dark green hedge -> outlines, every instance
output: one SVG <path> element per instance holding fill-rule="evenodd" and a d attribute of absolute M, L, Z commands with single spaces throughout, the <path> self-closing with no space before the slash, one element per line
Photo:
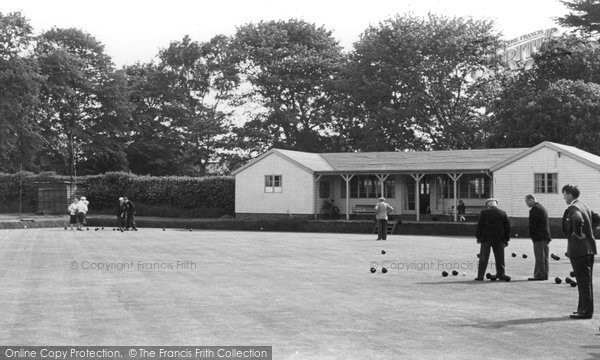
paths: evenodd
<path fill-rule="evenodd" d="M 115 212 L 119 196 L 125 196 L 135 202 L 138 215 L 142 216 L 205 217 L 218 217 L 226 214 L 234 215 L 234 177 L 211 177 L 205 178 L 183 177 L 161 177 L 141 176 L 120 172 L 77 178 L 78 196 L 85 195 L 90 202 L 90 212 L 111 213 Z M 50 180 L 69 181 L 69 177 L 50 174 L 44 174 L 36 175 L 31 173 L 23 172 L 16 174 L 6 174 L 0 173 L 0 212 L 14 212 L 18 210 L 20 184 L 22 180 L 22 196 L 23 212 L 35 212 L 37 205 L 37 187 L 36 183 Z"/>

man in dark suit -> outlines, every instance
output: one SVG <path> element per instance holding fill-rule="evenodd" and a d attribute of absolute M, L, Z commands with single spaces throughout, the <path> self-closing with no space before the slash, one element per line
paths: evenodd
<path fill-rule="evenodd" d="M 480 215 L 476 233 L 477 243 L 481 243 L 478 275 L 475 281 L 482 281 L 487 267 L 491 249 L 494 253 L 496 269 L 496 274 L 492 279 L 496 279 L 510 281 L 510 277 L 505 274 L 504 249 L 507 246 L 510 239 L 510 224 L 506 213 L 497 207 L 498 201 L 494 198 L 486 200 L 487 209 L 483 210 Z"/>
<path fill-rule="evenodd" d="M 542 205 L 538 203 L 533 195 L 530 194 L 525 197 L 525 202 L 530 209 L 529 214 L 529 233 L 533 243 L 533 249 L 535 258 L 534 277 L 527 279 L 531 281 L 548 280 L 549 264 L 548 258 L 549 256 L 549 244 L 551 238 L 548 215 L 547 211 Z"/>
<path fill-rule="evenodd" d="M 563 199 L 569 205 L 564 213 L 562 221 L 562 229 L 568 241 L 566 254 L 570 259 L 577 282 L 579 297 L 577 311 L 570 315 L 573 319 L 588 319 L 592 317 L 594 308 L 593 300 L 592 277 L 594 258 L 597 252 L 593 231 L 593 227 L 597 225 L 598 214 L 591 211 L 587 205 L 578 200 L 580 192 L 577 186 L 569 184 L 562 188 Z"/>

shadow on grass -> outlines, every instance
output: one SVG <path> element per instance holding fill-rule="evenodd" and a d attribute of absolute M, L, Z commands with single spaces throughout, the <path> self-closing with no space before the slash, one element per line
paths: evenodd
<path fill-rule="evenodd" d="M 419 285 L 424 285 L 447 284 L 462 284 L 473 285 L 496 284 L 510 283 L 531 282 L 526 279 L 518 280 L 511 280 L 510 282 L 500 281 L 488 281 L 490 280 L 482 281 L 476 281 L 472 279 L 468 280 L 460 281 L 452 281 L 450 278 L 449 280 L 434 282 L 419 282 L 414 284 Z"/>
<path fill-rule="evenodd" d="M 490 322 L 484 322 L 475 324 L 471 324 L 459 325 L 465 327 L 470 327 L 490 329 L 497 329 L 509 326 L 521 325 L 538 324 L 551 322 L 568 321 L 574 321 L 568 316 L 562 316 L 560 317 L 536 318 L 531 318 L 508 320 L 504 321 Z"/>
<path fill-rule="evenodd" d="M 600 345 L 583 345 L 579 347 L 583 348 L 581 349 L 592 350 L 596 350 L 600 349 Z M 586 358 L 586 360 L 589 360 L 600 359 L 600 353 L 589 353 L 587 354 L 591 357 Z M 600 335 L 600 334 L 596 334 L 599 335 Z"/>

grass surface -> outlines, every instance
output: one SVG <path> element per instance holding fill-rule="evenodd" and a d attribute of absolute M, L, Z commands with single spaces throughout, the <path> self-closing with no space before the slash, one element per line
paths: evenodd
<path fill-rule="evenodd" d="M 142 229 L 138 232 L 90 231 L 79 232 L 60 229 L 0 230 L 0 345 L 273 345 L 273 359 L 510 359 L 600 359 L 600 340 L 597 320 L 572 320 L 567 317 L 576 308 L 577 290 L 565 284 L 557 285 L 552 281 L 526 282 L 532 274 L 534 261 L 531 241 L 515 238 L 507 249 L 507 273 L 513 277 L 513 282 L 475 282 L 478 249 L 473 238 L 448 237 L 390 236 L 387 241 L 374 241 L 373 235 L 304 233 L 197 231 Z M 568 259 L 563 256 L 560 261 L 551 260 L 551 277 L 568 275 L 571 268 Z M 551 252 L 563 254 L 566 247 L 564 238 L 550 242 Z M 370 273 L 371 262 L 385 262 L 389 273 Z M 443 278 L 440 271 L 461 267 L 459 276 Z M 82 269 L 104 263 L 121 269 Z M 510 258 L 510 252 L 518 252 L 518 258 Z"/>

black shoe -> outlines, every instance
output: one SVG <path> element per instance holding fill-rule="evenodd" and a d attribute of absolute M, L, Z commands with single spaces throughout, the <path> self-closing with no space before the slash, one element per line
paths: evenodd
<path fill-rule="evenodd" d="M 473 280 L 476 281 L 483 281 L 484 280 L 483 277 L 477 277 Z"/>
<path fill-rule="evenodd" d="M 527 281 L 541 281 L 545 280 L 543 278 L 532 277 L 527 279 L 529 280 Z"/>
<path fill-rule="evenodd" d="M 571 314 L 570 317 L 570 318 L 575 319 L 591 319 L 593 315 L 593 314 L 586 312 L 582 312 L 580 313 Z"/>

